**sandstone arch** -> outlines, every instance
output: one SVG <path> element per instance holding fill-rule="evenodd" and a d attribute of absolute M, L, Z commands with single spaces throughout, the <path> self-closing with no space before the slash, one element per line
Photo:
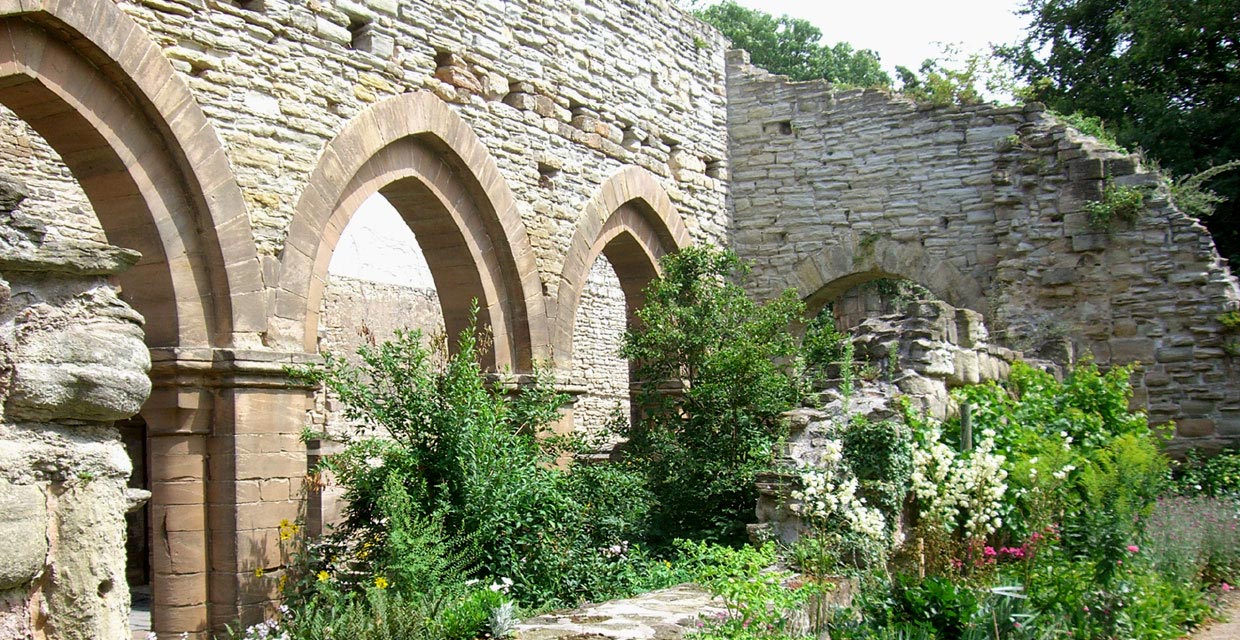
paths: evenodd
<path fill-rule="evenodd" d="M 209 437 L 228 416 L 214 412 L 211 393 L 196 384 L 216 360 L 215 348 L 257 347 L 266 314 L 265 293 L 245 205 L 217 135 L 187 87 L 146 33 L 109 0 L 0 2 L 0 101 L 37 132 L 59 155 L 90 202 L 109 242 L 142 252 L 138 265 L 118 277 L 126 301 L 146 317 L 145 339 L 152 352 L 152 395 L 141 411 L 149 425 L 151 520 L 162 523 L 149 531 L 163 542 L 154 546 L 152 569 L 155 627 L 160 633 L 205 632 L 213 613 L 222 618 L 234 617 L 230 599 L 210 562 L 209 551 L 230 552 L 232 524 L 223 516 L 206 525 L 208 504 L 231 504 L 225 482 L 213 494 L 207 483 Z M 229 438 L 219 438 L 219 447 L 228 449 Z M 225 606 L 209 612 L 211 601 Z"/>
<path fill-rule="evenodd" d="M 479 299 L 481 321 L 490 323 L 495 332 L 494 365 L 520 371 L 529 370 L 536 345 L 546 344 L 543 303 L 533 253 L 513 196 L 490 155 L 464 121 L 440 100 L 430 93 L 410 93 L 383 100 L 359 114 L 328 144 L 298 203 L 281 260 L 279 285 L 271 334 L 278 339 L 286 336 L 307 351 L 314 352 L 319 310 L 331 255 L 343 229 L 366 197 L 378 190 L 393 204 L 418 237 L 439 292 L 449 334 L 465 326 L 472 298 Z"/>
<path fill-rule="evenodd" d="M 853 287 L 875 279 L 887 277 L 906 279 L 926 287 L 938 297 L 957 307 L 969 308 L 984 315 L 988 313 L 984 291 L 977 281 L 963 274 L 948 262 L 931 257 L 918 242 L 904 242 L 853 233 L 845 242 L 824 249 L 799 262 L 790 278 L 789 285 L 795 288 L 806 303 L 808 317 L 813 317 L 825 306 Z"/>
<path fill-rule="evenodd" d="M 555 363 L 569 367 L 572 362 L 572 339 L 576 312 L 589 270 L 600 254 L 605 255 L 615 270 L 624 293 L 627 313 L 631 316 L 642 304 L 642 290 L 658 273 L 658 259 L 693 243 L 682 220 L 675 210 L 666 192 L 651 173 L 637 167 L 626 167 L 609 178 L 586 205 L 570 245 L 561 274 L 552 326 L 552 344 Z"/>
<path fill-rule="evenodd" d="M 83 0 L 70 3 L 37 1 L 0 3 L 0 84 L 0 100 L 34 128 L 59 152 L 90 200 L 110 241 L 143 252 L 143 261 L 121 278 L 127 300 L 148 318 L 147 339 L 150 347 L 255 344 L 265 313 L 263 285 L 245 205 L 216 134 L 184 84 L 145 33 L 109 0 Z"/>

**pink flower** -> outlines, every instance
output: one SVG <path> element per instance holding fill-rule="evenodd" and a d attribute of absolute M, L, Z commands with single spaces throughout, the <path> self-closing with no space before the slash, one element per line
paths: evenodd
<path fill-rule="evenodd" d="M 1221 586 L 1222 591 L 1227 592 L 1228 592 L 1234 589 L 1234 587 L 1233 587 L 1227 583 L 1223 582 Z"/>
<path fill-rule="evenodd" d="M 995 556 L 996 552 L 994 548 L 990 546 L 985 546 L 983 552 L 985 556 Z"/>
<path fill-rule="evenodd" d="M 1139 552 L 1139 547 L 1136 545 L 1127 545 L 1127 550 L 1132 553 L 1135 553 Z"/>

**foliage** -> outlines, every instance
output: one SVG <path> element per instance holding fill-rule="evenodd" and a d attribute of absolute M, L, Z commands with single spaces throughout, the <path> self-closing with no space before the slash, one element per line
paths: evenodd
<path fill-rule="evenodd" d="M 511 605 L 501 593 L 483 589 L 453 598 L 408 594 L 392 589 L 372 585 L 361 591 L 337 591 L 325 587 L 316 598 L 307 599 L 297 608 L 281 607 L 278 616 L 244 629 L 230 630 L 228 637 L 238 640 L 331 640 L 339 638 L 363 638 L 378 640 L 469 640 L 486 635 L 499 639 L 512 634 L 511 626 L 496 626 L 494 616 L 496 610 L 511 609 Z"/>
<path fill-rule="evenodd" d="M 1129 410 L 1131 368 L 1117 367 L 1105 372 L 1087 361 L 1061 379 L 1023 364 L 1015 363 L 1008 382 L 969 386 L 955 392 L 958 401 L 969 406 L 974 432 L 983 435 L 973 452 L 961 453 L 958 420 L 940 424 L 912 413 L 907 418 L 919 441 L 913 483 L 922 508 L 915 552 L 905 549 L 896 566 L 929 572 L 925 580 L 905 577 L 888 586 L 871 587 L 859 600 L 870 621 L 860 626 L 841 622 L 839 637 L 904 637 L 964 638 L 979 637 L 1176 638 L 1210 614 L 1204 587 L 1235 575 L 1240 548 L 1234 532 L 1240 518 L 1233 498 L 1165 497 L 1169 464 L 1144 414 Z M 983 452 L 1006 474 L 1004 492 L 997 491 L 1000 473 L 970 477 L 952 473 L 959 460 Z M 1180 468 L 1179 492 L 1201 492 L 1202 463 L 1194 461 Z M 965 514 L 995 513 L 991 528 L 970 532 Z M 939 510 L 957 517 L 952 528 L 934 527 Z M 1226 477 L 1230 461 L 1217 463 L 1211 472 Z M 978 487 L 992 487 L 980 492 L 983 508 L 974 504 Z"/>
<path fill-rule="evenodd" d="M 1088 213 L 1090 226 L 1099 230 L 1110 230 L 1118 222 L 1131 223 L 1136 220 L 1144 203 L 1145 192 L 1139 187 L 1119 185 L 1111 180 L 1107 180 L 1104 185 L 1103 196 L 1101 200 L 1086 202 L 1083 206 L 1084 210 Z"/>
<path fill-rule="evenodd" d="M 1116 151 L 1129 151 L 1120 145 L 1112 131 L 1106 127 L 1105 123 L 1101 118 L 1078 111 L 1067 114 L 1063 114 L 1052 111 L 1052 115 L 1083 134 L 1094 137 L 1106 146 Z"/>
<path fill-rule="evenodd" d="M 1234 583 L 1240 580 L 1240 506 L 1235 497 L 1224 498 L 1200 496 L 1168 496 L 1160 499 L 1146 522 L 1142 547 L 1147 550 L 1152 565 L 1168 582 L 1188 584 L 1201 583 L 1207 584 Z"/>
<path fill-rule="evenodd" d="M 1176 175 L 1190 175 L 1240 159 L 1240 104 L 1234 98 L 1240 91 L 1240 47 L 1235 47 L 1235 34 L 1240 32 L 1240 15 L 1233 0 L 1027 0 L 1023 13 L 1030 20 L 1024 41 L 998 49 L 997 54 L 1014 65 L 1017 77 L 1031 84 L 1026 98 L 1041 101 L 1060 113 L 1080 112 L 1104 120 L 1122 146 L 1142 149 Z M 1202 182 L 1229 201 L 1205 221 L 1224 256 L 1236 260 L 1240 255 L 1240 202 L 1240 173 L 1230 172 Z"/>
<path fill-rule="evenodd" d="M 628 430 L 630 461 L 644 474 L 655 499 L 651 511 L 652 534 L 657 541 L 690 536 L 708 539 L 738 541 L 744 538 L 744 524 L 753 520 L 756 473 L 770 465 L 773 445 L 782 438 L 785 427 L 779 416 L 803 396 L 796 344 L 787 330 L 804 308 L 791 290 L 767 304 L 755 304 L 732 279 L 746 272 L 738 258 L 716 249 L 693 247 L 662 259 L 662 275 L 647 288 L 645 306 L 637 312 L 636 327 L 626 333 L 622 353 L 637 364 L 639 420 Z"/>
<path fill-rule="evenodd" d="M 940 105 L 966 105 L 979 104 L 983 102 L 982 96 L 977 86 L 984 61 L 980 55 L 975 54 L 966 58 L 962 67 L 952 65 L 942 60 L 932 59 L 924 60 L 917 72 L 903 66 L 896 66 L 897 76 L 901 83 L 901 92 L 919 101 Z"/>
<path fill-rule="evenodd" d="M 824 589 L 818 584 L 795 581 L 790 572 L 768 570 L 777 560 L 775 544 L 769 543 L 758 549 L 751 547 L 734 548 L 681 541 L 679 545 L 689 558 L 696 579 L 724 602 L 726 614 L 706 619 L 703 628 L 685 637 L 704 640 L 784 640 L 802 636 L 795 629 L 795 612 Z"/>
<path fill-rule="evenodd" d="M 697 17 L 717 28 L 732 41 L 733 47 L 749 51 L 753 64 L 798 81 L 824 79 L 836 84 L 862 87 L 889 86 L 892 79 L 882 70 L 878 54 L 870 50 L 854 50 L 850 44 L 841 42 L 831 46 L 821 44 L 822 32 L 806 20 L 783 15 L 777 18 L 761 11 L 746 8 L 731 0 L 724 1 L 694 12 Z"/>
<path fill-rule="evenodd" d="M 818 467 L 803 469 L 799 473 L 800 488 L 792 492 L 789 508 L 800 516 L 809 527 L 809 534 L 798 547 L 798 562 L 806 572 L 818 576 L 832 576 L 832 570 L 844 566 L 860 568 L 884 563 L 892 542 L 891 532 L 894 526 L 886 513 L 868 505 L 865 497 L 860 494 L 860 486 L 856 472 L 844 459 L 844 441 L 827 439 L 817 446 L 822 457 Z M 862 429 L 869 429 L 869 423 L 861 419 L 854 422 Z M 866 471 L 875 472 L 886 471 L 879 467 L 883 460 Z M 875 448 L 881 447 L 880 442 L 874 442 Z"/>
<path fill-rule="evenodd" d="M 953 637 L 960 637 L 979 610 L 978 596 L 973 590 L 947 579 L 933 576 L 920 580 L 913 576 L 900 575 L 895 581 L 895 614 L 898 619 L 911 622 L 915 625 L 932 627 L 938 634 Z"/>
<path fill-rule="evenodd" d="M 893 533 L 909 489 L 913 470 L 913 437 L 909 428 L 897 420 L 871 421 L 861 416 L 855 416 L 848 428 L 842 435 L 843 460 L 859 481 L 861 494 L 880 510 Z"/>
<path fill-rule="evenodd" d="M 1177 464 L 1175 470 L 1175 484 L 1176 492 L 1185 496 L 1196 496 L 1240 498 L 1240 450 L 1225 450 L 1208 457 L 1198 450 L 1194 449 L 1187 452 L 1185 460 Z"/>
<path fill-rule="evenodd" d="M 1240 168 L 1240 158 L 1188 175 L 1182 176 L 1174 180 L 1170 186 L 1171 200 L 1181 211 L 1199 219 L 1206 220 L 1216 212 L 1220 206 L 1230 199 L 1205 186 L 1209 182 L 1220 175 Z"/>
<path fill-rule="evenodd" d="M 992 429 L 984 429 L 975 449 L 961 452 L 944 441 L 942 428 L 910 413 L 906 419 L 918 427 L 913 454 L 912 490 L 919 506 L 921 519 L 950 533 L 958 533 L 967 541 L 979 540 L 995 532 L 1003 525 L 1004 499 L 1007 493 L 1008 471 L 1005 467 L 1006 456 L 994 452 L 996 432 Z"/>
<path fill-rule="evenodd" d="M 1075 517 L 1065 521 L 1063 528 L 1063 541 L 1065 549 L 1078 555 L 1094 560 L 1097 583 L 1105 588 L 1110 586 L 1132 543 L 1139 540 L 1141 531 L 1167 476 L 1168 463 L 1151 438 L 1143 438 L 1134 434 L 1125 434 L 1117 437 L 1084 463 L 1080 471 L 1072 506 Z"/>
<path fill-rule="evenodd" d="M 831 309 L 827 306 L 809 322 L 801 347 L 807 370 L 815 375 L 822 375 L 829 365 L 841 363 L 845 343 L 849 338 L 848 334 L 838 329 Z"/>
<path fill-rule="evenodd" d="M 581 599 L 615 597 L 649 584 L 644 567 L 656 561 L 628 541 L 641 535 L 645 504 L 642 478 L 626 467 L 558 468 L 553 465 L 571 443 L 545 436 L 546 426 L 566 400 L 541 377 L 514 392 L 491 382 L 477 361 L 483 344 L 473 326 L 460 334 L 454 353 L 424 345 L 416 332 L 399 332 L 393 341 L 360 350 L 360 365 L 329 355 L 324 366 L 300 372 L 307 378 L 324 383 L 345 402 L 347 418 L 384 430 L 388 438 L 356 438 L 327 464 L 346 491 L 347 506 L 343 526 L 333 537 L 338 561 L 305 572 L 318 577 L 320 571 L 354 590 L 382 577 L 392 590 L 411 596 L 456 597 L 465 592 L 463 581 L 472 576 L 508 583 L 518 601 L 537 605 L 574 604 Z"/>

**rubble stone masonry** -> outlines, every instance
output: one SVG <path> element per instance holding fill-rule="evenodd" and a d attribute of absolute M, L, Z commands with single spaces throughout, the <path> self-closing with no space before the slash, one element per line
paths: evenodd
<path fill-rule="evenodd" d="M 822 83 L 792 83 L 748 65 L 716 31 L 664 0 L 0 0 L 0 448 L 0 536 L 22 542 L 0 566 L 0 638 L 125 638 L 124 512 L 146 495 L 126 489 L 130 465 L 113 422 L 137 414 L 144 435 L 154 629 L 158 636 L 204 638 L 227 623 L 258 621 L 275 606 L 287 556 L 279 526 L 314 511 L 321 478 L 310 477 L 303 429 L 329 412 L 326 399 L 288 374 L 288 367 L 314 361 L 322 348 L 349 348 L 370 331 L 426 322 L 454 333 L 466 324 L 473 300 L 495 335 L 486 366 L 524 376 L 544 362 L 580 401 L 576 427 L 596 426 L 603 405 L 626 400 L 627 368 L 610 354 L 662 257 L 695 242 L 731 246 L 755 263 L 753 293 L 765 297 L 795 286 L 815 311 L 855 285 L 883 275 L 912 279 L 949 304 L 977 312 L 994 331 L 991 344 L 1066 361 L 1091 353 L 1102 363 L 1140 363 L 1138 402 L 1159 422 L 1175 420 L 1178 446 L 1240 443 L 1237 337 L 1218 318 L 1240 304 L 1237 286 L 1201 225 L 1176 210 L 1137 161 L 1069 131 L 1038 107 L 931 108 L 879 91 L 836 91 Z M 343 231 L 362 203 L 378 191 L 417 237 L 436 291 L 330 276 L 328 266 Z M 1100 197 L 1106 180 L 1152 186 L 1140 217 L 1105 232 L 1090 227 L 1081 205 Z"/>

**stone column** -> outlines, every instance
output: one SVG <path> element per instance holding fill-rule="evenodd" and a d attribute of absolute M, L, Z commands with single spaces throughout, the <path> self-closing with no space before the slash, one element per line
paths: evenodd
<path fill-rule="evenodd" d="M 126 487 L 132 467 L 113 422 L 134 415 L 150 392 L 148 353 L 143 340 L 142 317 L 120 300 L 110 277 L 136 263 L 139 254 L 98 242 L 60 238 L 17 209 L 24 197 L 24 187 L 0 178 L 0 540 L 6 546 L 0 556 L 0 639 L 43 638 L 110 640 L 128 637 L 129 592 L 126 587 L 124 514 L 146 497 Z"/>
<path fill-rule="evenodd" d="M 307 450 L 301 436 L 307 423 L 306 413 L 312 403 L 312 388 L 288 376 L 286 367 L 307 362 L 313 356 L 262 351 L 216 350 L 212 382 L 217 419 L 207 443 L 210 479 L 207 488 L 209 529 L 211 626 L 216 627 L 239 620 L 246 625 L 260 621 L 276 608 L 291 544 L 305 532 L 300 531 L 291 539 L 282 539 L 280 526 L 305 522 L 305 485 L 307 478 Z"/>
<path fill-rule="evenodd" d="M 287 557 L 280 547 L 293 541 L 280 539 L 281 521 L 296 524 L 304 518 L 303 488 L 306 472 L 306 448 L 301 439 L 310 389 L 290 378 L 284 367 L 307 359 L 295 354 L 224 349 L 153 349 L 155 391 L 141 413 L 148 423 L 152 501 L 153 592 L 153 630 L 160 636 L 189 632 L 193 638 L 207 638 L 209 630 L 258 622 L 274 608 Z"/>

